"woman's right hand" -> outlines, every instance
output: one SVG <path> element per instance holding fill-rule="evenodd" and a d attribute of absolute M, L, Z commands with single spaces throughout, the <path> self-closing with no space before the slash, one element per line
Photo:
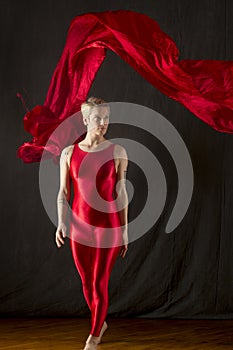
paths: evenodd
<path fill-rule="evenodd" d="M 64 243 L 64 239 L 66 236 L 66 231 L 67 229 L 65 224 L 63 223 L 61 224 L 57 227 L 57 229 L 55 235 L 55 239 L 56 243 L 59 248 L 63 245 L 62 244 L 64 245 L 65 241 Z"/>

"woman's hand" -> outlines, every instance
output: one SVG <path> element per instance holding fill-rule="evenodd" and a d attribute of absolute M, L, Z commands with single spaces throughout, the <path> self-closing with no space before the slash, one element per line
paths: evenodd
<path fill-rule="evenodd" d="M 121 248 L 119 255 L 123 258 L 124 258 L 128 249 L 128 235 L 127 231 L 124 231 L 123 234 L 123 246 Z"/>
<path fill-rule="evenodd" d="M 66 236 L 66 231 L 67 229 L 65 224 L 63 223 L 59 225 L 56 231 L 55 238 L 56 243 L 59 248 L 63 245 L 61 244 L 65 245 L 63 244 L 65 243 L 63 238 L 67 237 Z"/>
<path fill-rule="evenodd" d="M 128 245 L 126 245 L 122 246 L 122 247 L 119 254 L 122 258 L 124 258 L 126 253 L 128 249 Z"/>

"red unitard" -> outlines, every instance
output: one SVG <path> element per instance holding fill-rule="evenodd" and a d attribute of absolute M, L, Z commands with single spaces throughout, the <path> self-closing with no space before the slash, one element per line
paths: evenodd
<path fill-rule="evenodd" d="M 107 315 L 108 303 L 108 286 L 111 271 L 122 246 L 122 233 L 120 220 L 115 201 L 116 193 L 115 189 L 117 178 L 113 153 L 114 147 L 113 142 L 102 150 L 86 152 L 80 149 L 78 142 L 74 146 L 70 164 L 70 175 L 73 183 L 74 191 L 74 196 L 72 204 L 72 213 L 70 223 L 70 244 L 74 262 L 82 280 L 83 292 L 86 301 L 91 312 L 91 335 L 98 336 Z"/>

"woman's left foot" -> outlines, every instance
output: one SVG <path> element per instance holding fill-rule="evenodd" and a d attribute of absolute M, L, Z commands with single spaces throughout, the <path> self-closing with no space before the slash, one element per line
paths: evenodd
<path fill-rule="evenodd" d="M 102 327 L 102 328 L 100 332 L 100 335 L 97 337 L 95 338 L 97 338 L 96 343 L 99 344 L 101 343 L 102 337 L 105 331 L 107 330 L 108 326 L 105 320 Z"/>

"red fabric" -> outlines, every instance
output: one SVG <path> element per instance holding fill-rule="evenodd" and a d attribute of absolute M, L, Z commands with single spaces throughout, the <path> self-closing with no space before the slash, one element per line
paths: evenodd
<path fill-rule="evenodd" d="M 156 88 L 166 95 L 181 103 L 198 117 L 213 128 L 222 132 L 233 133 L 233 61 L 201 60 L 184 60 L 178 61 L 179 51 L 172 39 L 160 29 L 156 21 L 146 15 L 128 10 L 118 10 L 83 14 L 76 17 L 71 21 L 64 50 L 53 74 L 44 105 L 36 107 L 25 115 L 24 120 L 25 129 L 34 136 L 33 142 L 24 143 L 18 150 L 18 155 L 26 162 L 39 161 L 49 134 L 67 117 L 80 110 L 80 105 L 86 98 L 93 81 L 106 55 L 106 49 L 112 50 L 130 65 Z"/>
<path fill-rule="evenodd" d="M 72 204 L 72 214 L 70 222 L 70 245 L 75 265 L 80 275 L 82 281 L 84 297 L 91 312 L 92 325 L 90 335 L 99 336 L 100 330 L 107 315 L 108 305 L 108 286 L 111 272 L 115 262 L 120 252 L 123 243 L 122 238 L 121 224 L 114 199 L 117 181 L 113 153 L 114 143 L 100 151 L 90 152 L 86 152 L 80 149 L 76 142 L 73 151 L 70 166 L 70 175 L 72 180 L 74 191 L 74 196 Z M 95 192 L 97 190 L 102 199 L 106 201 L 106 206 L 104 211 L 100 210 Z M 87 203 L 94 203 L 97 209 Z M 107 212 L 110 207 L 112 212 Z"/>

